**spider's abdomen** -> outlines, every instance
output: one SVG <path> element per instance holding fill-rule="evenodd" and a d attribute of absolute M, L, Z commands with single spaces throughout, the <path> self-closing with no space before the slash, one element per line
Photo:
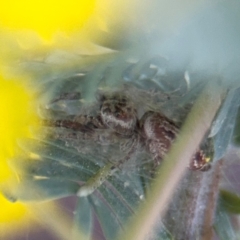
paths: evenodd
<path fill-rule="evenodd" d="M 170 148 L 178 133 L 178 128 L 174 123 L 164 116 L 162 114 L 154 112 L 146 112 L 142 118 L 141 122 L 143 131 L 145 136 L 148 141 L 148 149 L 149 151 L 153 156 L 158 165 L 159 164 L 162 158 L 166 155 Z"/>
<path fill-rule="evenodd" d="M 125 135 L 129 135 L 133 132 L 136 127 L 137 123 L 137 112 L 132 103 L 124 96 L 117 95 L 113 95 L 112 97 L 104 100 L 101 107 L 101 117 L 104 124 L 116 132 Z"/>
<path fill-rule="evenodd" d="M 142 118 L 140 123 L 144 134 L 147 141 L 147 146 L 149 151 L 152 155 L 154 159 L 156 165 L 158 165 L 168 152 L 170 149 L 173 142 L 178 135 L 179 129 L 173 122 L 161 114 L 154 112 L 147 112 Z M 199 149 L 193 156 L 189 165 L 190 170 L 196 170 L 207 171 L 210 167 L 209 160 L 211 159 L 206 158 L 205 154 L 204 154 L 203 150 Z"/>
<path fill-rule="evenodd" d="M 172 142 L 176 137 L 178 133 L 178 128 L 174 123 L 164 116 L 162 114 L 153 112 L 147 112 L 143 117 L 144 121 L 143 125 L 143 129 L 145 134 L 148 139 L 155 140 L 168 143 L 167 145 L 171 144 Z"/>

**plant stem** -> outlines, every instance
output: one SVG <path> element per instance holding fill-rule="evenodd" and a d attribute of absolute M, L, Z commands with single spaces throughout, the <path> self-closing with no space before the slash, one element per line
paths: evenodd
<path fill-rule="evenodd" d="M 214 223 L 214 221 L 216 206 L 218 197 L 219 189 L 219 185 L 222 171 L 223 159 L 221 159 L 216 163 L 212 172 L 211 175 L 206 176 L 206 180 L 208 180 L 202 183 L 207 184 L 208 188 L 207 189 L 204 185 L 201 187 L 205 189 L 205 193 L 204 194 L 206 199 L 205 202 L 207 203 L 205 208 L 204 217 L 202 220 L 202 227 L 201 240 L 206 240 L 213 239 L 213 229 L 212 227 Z"/>
<path fill-rule="evenodd" d="M 217 200 L 219 191 L 219 185 L 221 173 L 222 160 L 219 160 L 213 165 L 211 170 L 207 172 L 191 172 L 189 171 L 181 182 L 180 186 L 174 194 L 174 196 L 169 206 L 169 209 L 163 221 L 164 225 L 167 226 L 169 232 L 173 235 L 175 239 L 179 239 L 190 240 L 195 239 L 208 240 L 213 238 L 213 225 Z"/>

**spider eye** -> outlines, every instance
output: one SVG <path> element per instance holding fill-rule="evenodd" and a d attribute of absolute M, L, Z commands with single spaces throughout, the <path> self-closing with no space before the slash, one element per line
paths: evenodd
<path fill-rule="evenodd" d="M 101 108 L 101 117 L 104 124 L 118 133 L 125 135 L 128 135 L 132 133 L 136 126 L 137 120 L 137 114 L 136 110 L 133 105 L 133 103 L 129 100 L 127 101 L 125 97 L 119 97 L 117 94 L 116 96 L 112 96 L 112 97 L 103 101 Z"/>

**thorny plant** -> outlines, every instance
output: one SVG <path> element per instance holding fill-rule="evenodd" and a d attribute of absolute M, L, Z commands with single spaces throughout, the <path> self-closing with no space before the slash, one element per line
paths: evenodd
<path fill-rule="evenodd" d="M 124 157 L 117 158 L 117 160 L 111 161 L 101 169 L 82 186 L 80 188 L 77 194 L 79 196 L 86 196 L 90 194 L 100 186 L 108 177 L 112 175 L 136 154 L 136 152 L 143 151 L 147 152 L 153 160 L 153 170 L 161 163 L 177 136 L 179 131 L 179 126 L 174 122 L 158 111 L 147 111 L 140 117 L 134 102 L 128 94 L 121 91 L 99 94 L 98 99 L 98 104 L 99 108 L 95 116 L 80 114 L 54 120 L 47 119 L 42 123 L 47 126 L 72 130 L 55 136 L 55 138 L 76 140 L 89 142 L 93 142 L 98 145 L 107 146 L 118 143 L 119 151 L 123 153 Z M 196 171 L 207 171 L 210 167 L 209 158 L 207 158 L 203 150 L 200 147 L 193 156 L 189 165 L 189 169 Z M 53 101 L 55 102 L 64 99 L 73 99 L 79 97 L 81 93 L 68 93 Z M 79 145 L 78 151 L 85 151 Z"/>

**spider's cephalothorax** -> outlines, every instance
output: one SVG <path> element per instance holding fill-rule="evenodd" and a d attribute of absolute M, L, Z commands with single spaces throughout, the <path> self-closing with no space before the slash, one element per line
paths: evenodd
<path fill-rule="evenodd" d="M 102 102 L 100 111 L 101 117 L 102 120 L 104 124 L 114 131 L 115 131 L 120 134 L 127 135 L 131 135 L 136 127 L 137 123 L 137 112 L 133 104 L 126 96 L 119 94 L 113 94 L 113 95 L 106 97 L 102 98 Z"/>

